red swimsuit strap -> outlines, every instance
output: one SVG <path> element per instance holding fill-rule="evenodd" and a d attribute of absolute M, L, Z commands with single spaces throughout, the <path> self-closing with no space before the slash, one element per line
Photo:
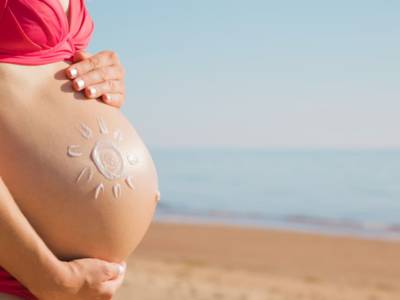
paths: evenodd
<path fill-rule="evenodd" d="M 0 267 L 0 293 L 2 293 L 19 297 L 25 300 L 39 300 L 25 287 L 14 277 L 5 270 L 4 269 Z"/>

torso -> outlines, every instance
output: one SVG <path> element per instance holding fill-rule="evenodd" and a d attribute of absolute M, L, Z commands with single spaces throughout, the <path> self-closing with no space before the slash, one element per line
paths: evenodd
<path fill-rule="evenodd" d="M 156 171 L 149 153 L 134 129 L 119 110 L 96 100 L 83 100 L 82 94 L 73 92 L 69 81 L 64 77 L 64 70 L 68 65 L 62 62 L 52 64 L 32 67 L 7 64 L 0 64 L 0 169 L 1 175 L 24 214 L 47 244 L 60 258 L 67 259 L 86 257 L 95 257 L 113 261 L 120 261 L 126 258 L 135 248 L 143 236 L 150 222 L 156 205 L 158 186 Z M 100 159 L 103 163 L 96 162 L 94 151 L 95 146 L 99 141 Z M 122 155 L 122 166 L 119 156 Z"/>

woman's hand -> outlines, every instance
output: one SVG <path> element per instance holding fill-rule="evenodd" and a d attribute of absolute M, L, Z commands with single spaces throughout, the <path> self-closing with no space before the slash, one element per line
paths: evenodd
<path fill-rule="evenodd" d="M 117 107 L 121 107 L 125 99 L 124 69 L 116 53 L 111 51 L 102 51 L 94 55 L 91 55 L 85 52 L 79 52 L 75 54 L 73 59 L 74 63 L 66 69 L 66 74 L 68 78 L 72 80 L 72 85 L 74 90 L 83 92 L 87 98 L 92 99 L 100 98 L 104 103 Z"/>
<path fill-rule="evenodd" d="M 91 300 L 95 299 L 102 300 L 108 300 L 112 299 L 115 293 L 122 283 L 125 275 L 126 264 L 109 263 L 101 260 L 89 258 L 87 259 L 80 259 L 69 262 L 61 262 L 61 270 L 60 275 L 57 279 L 58 284 L 56 286 L 43 288 L 34 294 L 41 300 Z"/>

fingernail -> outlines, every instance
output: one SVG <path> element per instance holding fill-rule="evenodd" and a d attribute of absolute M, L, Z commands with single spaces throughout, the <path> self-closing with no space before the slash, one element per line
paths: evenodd
<path fill-rule="evenodd" d="M 72 68 L 68 70 L 68 72 L 71 79 L 72 77 L 72 79 L 77 77 L 78 73 L 77 69 L 76 68 Z"/>
<path fill-rule="evenodd" d="M 89 95 L 93 97 L 94 96 L 95 96 L 97 92 L 95 87 L 89 87 L 88 89 Z"/>
<path fill-rule="evenodd" d="M 118 271 L 119 275 L 121 275 L 125 272 L 126 268 L 126 266 L 119 264 L 118 267 Z"/>
<path fill-rule="evenodd" d="M 112 99 L 111 95 L 107 94 L 106 93 L 105 98 L 106 102 L 111 102 L 112 100 Z"/>
<path fill-rule="evenodd" d="M 85 83 L 82 79 L 78 79 L 77 81 L 76 79 L 76 84 L 79 90 L 82 90 L 84 88 L 85 84 Z"/>

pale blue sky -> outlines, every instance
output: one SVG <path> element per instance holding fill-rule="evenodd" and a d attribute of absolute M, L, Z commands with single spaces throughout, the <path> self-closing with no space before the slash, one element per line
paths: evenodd
<path fill-rule="evenodd" d="M 127 70 L 128 99 L 123 110 L 149 145 L 170 147 L 183 146 L 296 147 L 400 147 L 400 1 L 391 0 L 369 1 L 348 0 L 322 1 L 215 0 L 121 1 L 91 0 L 89 7 L 96 24 L 95 34 L 90 50 L 113 49 L 118 52 Z"/>

